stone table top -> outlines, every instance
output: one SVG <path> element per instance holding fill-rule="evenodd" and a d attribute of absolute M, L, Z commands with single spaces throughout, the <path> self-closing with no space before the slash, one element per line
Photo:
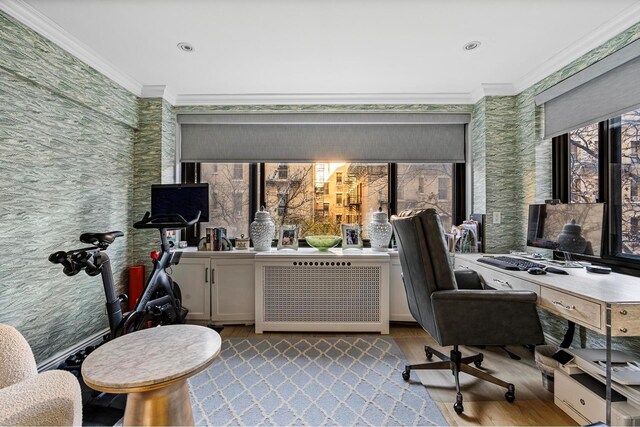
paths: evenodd
<path fill-rule="evenodd" d="M 221 339 L 218 333 L 206 327 L 194 325 L 170 325 L 147 329 L 124 335 L 101 346 L 89 355 L 83 362 L 81 371 L 85 383 L 90 387 L 97 390 L 114 393 L 124 393 L 153 390 L 194 375 L 209 366 L 220 353 Z"/>

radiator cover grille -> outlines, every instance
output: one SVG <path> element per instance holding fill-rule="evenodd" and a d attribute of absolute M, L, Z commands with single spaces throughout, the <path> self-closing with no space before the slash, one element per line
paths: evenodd
<path fill-rule="evenodd" d="M 264 322 L 321 322 L 344 323 L 380 322 L 380 290 L 381 268 L 377 266 L 327 266 L 323 267 L 299 266 L 264 266 L 263 274 L 264 304 Z"/>

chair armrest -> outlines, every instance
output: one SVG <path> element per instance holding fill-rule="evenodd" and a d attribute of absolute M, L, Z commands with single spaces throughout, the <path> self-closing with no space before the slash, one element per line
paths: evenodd
<path fill-rule="evenodd" d="M 440 300 L 445 301 L 511 301 L 535 304 L 537 297 L 536 292 L 525 290 L 510 290 L 506 291 L 500 290 L 486 290 L 464 289 L 455 290 L 437 291 L 432 294 L 432 301 Z"/>
<path fill-rule="evenodd" d="M 484 280 L 480 274 L 473 270 L 469 269 L 465 269 L 461 270 L 454 270 L 454 273 L 458 289 L 485 289 L 485 284 Z"/>
<path fill-rule="evenodd" d="M 432 304 L 439 334 L 438 340 L 441 345 L 500 345 L 523 344 L 540 344 L 544 342 L 544 338 L 535 303 L 537 297 L 535 293 L 530 291 L 455 290 L 454 290 L 433 292 L 432 297 Z"/>
<path fill-rule="evenodd" d="M 58 370 L 53 370 L 41 373 L 19 383 L 0 389 L 0 425 L 41 426 L 62 425 L 82 425 L 82 402 L 80 386 L 78 380 L 69 372 Z"/>

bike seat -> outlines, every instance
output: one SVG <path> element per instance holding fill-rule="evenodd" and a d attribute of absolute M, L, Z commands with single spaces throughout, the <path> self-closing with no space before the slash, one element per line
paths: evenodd
<path fill-rule="evenodd" d="M 106 233 L 83 233 L 80 237 L 80 241 L 87 244 L 98 245 L 108 245 L 112 243 L 118 237 L 124 236 L 124 233 L 120 231 L 114 231 Z"/>

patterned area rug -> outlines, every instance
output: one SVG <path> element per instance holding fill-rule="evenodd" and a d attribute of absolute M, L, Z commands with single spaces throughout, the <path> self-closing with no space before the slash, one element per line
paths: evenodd
<path fill-rule="evenodd" d="M 402 380 L 400 373 L 405 364 L 404 356 L 393 339 L 377 337 L 358 338 L 250 339 L 225 339 L 220 357 L 206 370 L 190 379 L 191 397 L 196 425 L 308 425 L 312 426 L 341 425 L 446 425 L 446 421 L 424 387 L 418 382 L 407 383 Z"/>

